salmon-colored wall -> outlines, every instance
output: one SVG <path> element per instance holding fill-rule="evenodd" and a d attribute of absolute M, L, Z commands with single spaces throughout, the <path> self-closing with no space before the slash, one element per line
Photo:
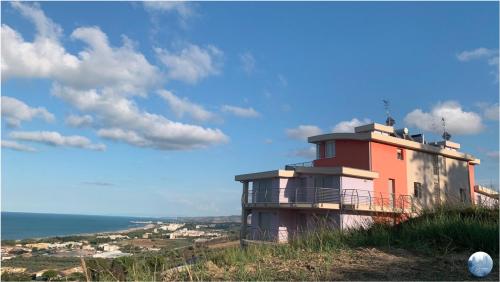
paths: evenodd
<path fill-rule="evenodd" d="M 314 166 L 323 167 L 328 167 L 343 166 L 355 168 L 368 170 L 370 169 L 369 156 L 369 142 L 365 141 L 349 140 L 335 140 L 335 157 L 326 159 L 325 158 L 314 161 Z M 320 151 L 323 157 L 324 156 L 325 144 L 322 142 Z"/>
<path fill-rule="evenodd" d="M 468 167 L 469 179 L 469 187 L 470 191 L 471 203 L 474 204 L 475 202 L 475 196 L 474 187 L 475 183 L 474 174 L 474 165 L 473 165 L 469 163 Z"/>
<path fill-rule="evenodd" d="M 396 197 L 399 195 L 407 195 L 412 193 L 408 191 L 407 184 L 406 155 L 406 149 L 403 149 L 403 160 L 399 160 L 397 157 L 397 151 L 398 147 L 374 142 L 370 142 L 371 152 L 371 160 L 372 168 L 371 170 L 379 173 L 379 177 L 374 180 L 374 191 L 382 193 L 386 196 L 389 192 L 388 186 L 389 179 L 395 179 L 395 185 Z"/>

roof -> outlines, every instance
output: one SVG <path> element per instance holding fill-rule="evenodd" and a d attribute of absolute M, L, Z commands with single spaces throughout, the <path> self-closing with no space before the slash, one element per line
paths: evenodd
<path fill-rule="evenodd" d="M 293 170 L 277 170 L 245 174 L 235 176 L 235 181 L 249 181 L 262 179 L 277 178 L 288 178 L 297 177 L 303 174 L 312 174 L 335 175 L 339 175 L 355 177 L 367 179 L 374 179 L 379 177 L 379 173 L 371 171 L 347 167 L 294 167 Z"/>
<path fill-rule="evenodd" d="M 382 134 L 379 132 L 373 131 L 371 132 L 349 133 L 334 133 L 312 136 L 308 138 L 308 143 L 316 143 L 331 140 L 349 140 L 368 141 L 372 141 L 396 146 L 409 149 L 426 152 L 442 155 L 447 157 L 469 161 L 472 164 L 480 164 L 480 160 L 469 154 L 464 153 L 440 147 L 427 144 L 423 144 L 415 141 L 404 139 Z M 451 148 L 459 146 L 459 144 L 447 140 L 446 146 Z"/>
<path fill-rule="evenodd" d="M 474 187 L 474 191 L 477 193 L 482 194 L 489 197 L 496 198 L 498 199 L 499 195 L 499 192 L 487 187 L 480 185 L 475 185 Z"/>

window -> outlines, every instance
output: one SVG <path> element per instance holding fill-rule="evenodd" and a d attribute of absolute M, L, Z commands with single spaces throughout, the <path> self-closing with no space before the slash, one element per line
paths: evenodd
<path fill-rule="evenodd" d="M 460 189 L 460 200 L 463 204 L 465 202 L 467 197 L 466 196 L 465 189 L 461 188 Z"/>
<path fill-rule="evenodd" d="M 401 149 L 397 149 L 397 159 L 399 160 L 403 160 L 403 150 Z"/>
<path fill-rule="evenodd" d="M 414 197 L 418 199 L 422 198 L 422 184 L 417 182 L 414 182 Z"/>
<path fill-rule="evenodd" d="M 330 141 L 326 142 L 326 158 L 331 158 L 335 156 L 335 141 Z"/>
<path fill-rule="evenodd" d="M 433 167 L 434 175 L 439 175 L 439 160 L 438 155 L 434 155 L 433 158 Z"/>
<path fill-rule="evenodd" d="M 316 144 L 316 159 L 321 159 L 321 146 L 320 144 Z"/>

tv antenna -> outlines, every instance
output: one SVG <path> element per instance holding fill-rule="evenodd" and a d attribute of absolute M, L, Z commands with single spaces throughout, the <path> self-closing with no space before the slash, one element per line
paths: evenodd
<path fill-rule="evenodd" d="M 443 132 L 442 136 L 443 140 L 447 141 L 451 139 L 451 134 L 446 131 L 446 121 L 444 117 L 441 118 L 442 122 Z"/>
<path fill-rule="evenodd" d="M 383 100 L 386 116 L 387 116 L 386 121 L 386 125 L 389 126 L 393 126 L 395 124 L 395 120 L 391 117 L 390 112 L 390 101 L 388 100 L 383 99 L 382 102 Z"/>

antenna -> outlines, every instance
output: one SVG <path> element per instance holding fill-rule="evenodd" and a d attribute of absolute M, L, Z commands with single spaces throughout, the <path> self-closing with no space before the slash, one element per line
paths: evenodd
<path fill-rule="evenodd" d="M 447 141 L 451 139 L 451 134 L 449 134 L 446 130 L 446 122 L 444 117 L 441 118 L 442 122 L 443 132 L 442 136 L 443 140 Z"/>
<path fill-rule="evenodd" d="M 390 101 L 388 100 L 383 99 L 382 102 L 383 100 L 386 116 L 387 116 L 386 121 L 386 125 L 389 126 L 393 126 L 395 124 L 395 120 L 391 117 L 390 112 Z"/>

